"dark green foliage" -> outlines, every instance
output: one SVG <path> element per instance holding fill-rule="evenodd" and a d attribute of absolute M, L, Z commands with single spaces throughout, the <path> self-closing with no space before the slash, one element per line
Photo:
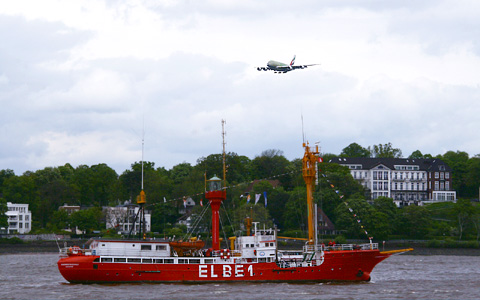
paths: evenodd
<path fill-rule="evenodd" d="M 340 156 L 345 157 L 370 157 L 371 153 L 368 149 L 364 148 L 358 144 L 356 143 L 351 143 L 350 145 L 343 149 L 340 155 Z"/>
<path fill-rule="evenodd" d="M 378 241 L 389 237 L 445 240 L 446 238 L 478 241 L 480 237 L 480 206 L 469 199 L 478 199 L 478 187 L 480 183 L 480 159 L 479 155 L 469 158 L 467 153 L 459 151 L 449 151 L 442 155 L 437 156 L 452 168 L 453 187 L 460 199 L 457 203 L 439 203 L 421 207 L 413 206 L 397 208 L 391 199 L 382 197 L 367 203 L 364 188 L 353 179 L 348 168 L 327 162 L 336 154 L 322 154 L 324 162 L 319 164 L 319 183 L 314 192 L 314 200 L 340 230 L 344 230 L 347 238 L 366 238 L 365 230 Z M 116 172 L 105 164 L 72 166 L 68 164 L 58 167 L 49 167 L 33 172 L 28 171 L 18 177 L 11 169 L 0 170 L 0 225 L 5 226 L 6 219 L 4 214 L 6 202 L 29 204 L 35 229 L 39 231 L 54 231 L 76 227 L 88 231 L 104 229 L 101 207 L 122 204 L 127 200 L 134 202 L 141 189 L 142 163 L 136 162 L 119 176 Z M 281 150 L 270 149 L 251 159 L 231 152 L 226 154 L 227 171 L 226 175 L 227 199 L 221 209 L 222 221 L 234 223 L 225 225 L 225 231 L 231 234 L 240 230 L 243 219 L 253 211 L 254 221 L 275 223 L 283 232 L 306 236 L 306 192 L 301 171 L 302 165 L 301 159 L 286 160 Z M 152 211 L 152 230 L 161 233 L 185 232 L 175 225 L 180 216 L 179 209 L 183 204 L 181 199 L 185 196 L 191 196 L 197 204 L 193 211 L 194 218 L 202 214 L 203 208 L 198 205 L 204 191 L 205 177 L 223 176 L 222 164 L 223 158 L 221 154 L 212 154 L 198 159 L 196 165 L 184 162 L 176 165 L 169 170 L 156 168 L 154 162 L 143 162 L 144 187 L 147 197 L 147 209 Z M 341 156 L 352 157 L 401 157 L 401 151 L 388 143 L 365 148 L 354 142 L 342 150 Z M 248 205 L 245 198 L 241 198 L 252 180 L 265 178 L 280 181 L 280 186 L 274 188 L 267 180 L 257 183 L 251 192 L 251 201 Z M 82 210 L 69 216 L 57 208 L 65 204 L 82 206 Z M 209 236 L 210 213 L 207 209 L 206 220 L 201 222 L 202 235 Z M 413 158 L 427 158 L 432 156 L 416 150 L 408 157 Z M 348 203 L 361 220 L 360 225 L 344 203 Z M 260 202 L 254 206 L 256 192 L 262 195 Z M 268 206 L 264 204 L 263 192 L 267 192 Z"/>

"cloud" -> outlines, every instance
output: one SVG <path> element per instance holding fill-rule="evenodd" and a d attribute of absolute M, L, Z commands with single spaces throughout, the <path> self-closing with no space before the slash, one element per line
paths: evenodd
<path fill-rule="evenodd" d="M 10 2 L 0 8 L 0 64 L 1 144 L 9 146 L 0 148 L 0 168 L 12 168 L 18 173 L 48 166 L 106 163 L 120 173 L 141 158 L 141 137 L 145 123 L 145 159 L 168 168 L 185 161 L 194 164 L 199 157 L 221 152 L 221 119 L 227 119 L 227 150 L 254 158 L 266 149 L 281 149 L 290 160 L 302 156 L 302 123 L 310 143 L 321 141 L 322 152 L 338 153 L 352 142 L 367 146 L 391 142 L 406 155 L 418 149 L 425 153 L 440 154 L 448 150 L 462 150 L 474 155 L 480 146 L 474 134 L 478 126 L 480 63 L 478 53 L 478 11 L 465 2 L 410 1 L 394 2 L 362 1 L 264 1 L 79 1 L 71 4 L 52 0 L 39 2 L 26 0 Z M 256 71 L 270 59 L 288 62 L 296 54 L 296 64 L 322 63 L 321 65 L 285 74 Z"/>

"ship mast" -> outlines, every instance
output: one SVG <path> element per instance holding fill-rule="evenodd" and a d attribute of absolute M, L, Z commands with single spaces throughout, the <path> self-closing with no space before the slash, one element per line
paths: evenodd
<path fill-rule="evenodd" d="M 225 145 L 226 147 L 225 138 L 226 134 L 225 129 L 225 125 L 226 121 L 222 119 L 222 140 L 223 150 L 222 154 L 223 168 L 223 181 L 225 186 L 226 184 L 226 160 Z"/>
<path fill-rule="evenodd" d="M 307 194 L 308 225 L 308 245 L 316 245 L 316 240 L 315 229 L 314 225 L 316 221 L 315 218 L 313 197 L 313 193 L 315 189 L 316 171 L 316 164 L 318 160 L 318 156 L 319 152 L 317 144 L 314 151 L 308 145 L 308 141 L 306 144 L 304 141 L 303 146 L 305 148 L 305 152 L 304 156 L 302 160 L 303 170 L 303 177 L 306 184 Z"/>
<path fill-rule="evenodd" d="M 139 206 L 140 217 L 139 215 L 140 225 L 139 231 L 140 233 L 140 238 L 146 239 L 146 235 L 145 213 L 146 195 L 144 191 L 144 131 L 143 129 L 142 138 L 142 152 L 141 173 L 141 189 L 140 194 L 137 198 L 137 203 L 140 207 Z"/>

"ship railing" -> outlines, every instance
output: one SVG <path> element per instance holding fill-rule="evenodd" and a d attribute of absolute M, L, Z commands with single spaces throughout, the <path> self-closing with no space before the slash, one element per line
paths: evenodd
<path fill-rule="evenodd" d="M 378 249 L 378 243 L 365 243 L 363 244 L 337 244 L 329 246 L 325 246 L 325 250 L 330 251 L 338 251 L 359 250 L 374 250 Z"/>
<path fill-rule="evenodd" d="M 318 245 L 304 245 L 303 250 L 303 252 L 319 252 L 324 251 L 325 246 L 320 244 Z"/>

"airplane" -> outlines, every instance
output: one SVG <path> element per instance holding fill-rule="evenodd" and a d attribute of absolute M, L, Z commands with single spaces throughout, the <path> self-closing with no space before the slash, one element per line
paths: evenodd
<path fill-rule="evenodd" d="M 318 65 L 319 64 L 300 65 L 296 66 L 294 65 L 296 56 L 295 54 L 290 64 L 288 66 L 287 64 L 271 60 L 267 63 L 267 67 L 257 67 L 258 72 L 259 71 L 267 71 L 271 70 L 275 73 L 286 73 L 293 70 L 298 69 L 302 69 L 306 68 L 310 66 Z"/>

